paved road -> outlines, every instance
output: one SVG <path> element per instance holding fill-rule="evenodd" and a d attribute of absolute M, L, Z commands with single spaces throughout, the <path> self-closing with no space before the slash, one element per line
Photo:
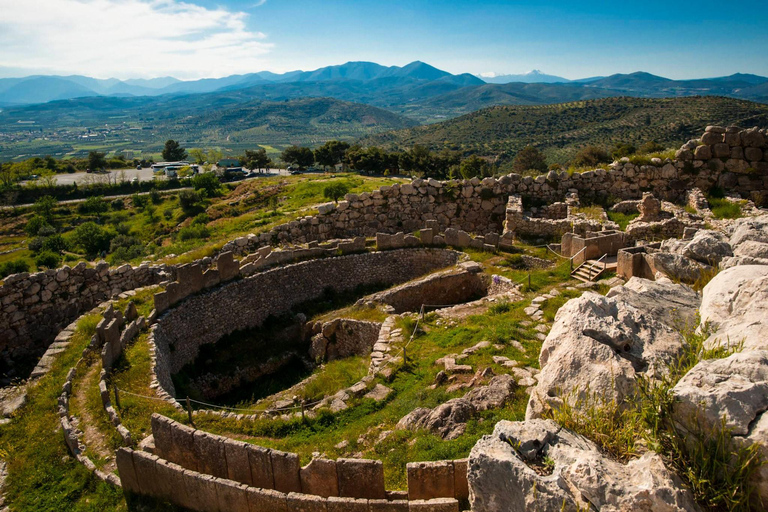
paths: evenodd
<path fill-rule="evenodd" d="M 134 178 L 138 178 L 141 181 L 151 181 L 154 179 L 162 180 L 167 179 L 161 173 L 155 174 L 151 168 L 144 168 L 140 170 L 133 168 L 127 169 L 113 170 L 106 173 L 89 173 L 81 172 L 69 174 L 65 173 L 56 175 L 56 181 L 57 185 L 71 185 L 75 183 L 79 185 L 97 182 L 109 182 L 114 183 L 123 180 L 130 181 Z M 289 172 L 283 169 L 269 169 L 267 173 L 260 174 L 261 177 L 272 175 L 289 175 Z M 21 182 L 24 184 L 31 182 Z"/>

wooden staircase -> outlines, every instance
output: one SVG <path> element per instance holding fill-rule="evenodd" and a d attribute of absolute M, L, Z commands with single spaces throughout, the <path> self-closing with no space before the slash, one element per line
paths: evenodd
<path fill-rule="evenodd" d="M 604 256 L 597 260 L 591 259 L 586 261 L 580 265 L 571 272 L 571 277 L 584 282 L 593 282 L 598 280 L 602 274 L 608 271 L 615 271 L 617 267 L 616 257 L 608 257 Z"/>

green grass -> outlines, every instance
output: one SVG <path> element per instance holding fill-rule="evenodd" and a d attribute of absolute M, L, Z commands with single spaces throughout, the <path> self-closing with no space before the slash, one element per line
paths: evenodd
<path fill-rule="evenodd" d="M 260 445 L 296 452 L 304 463 L 310 461 L 312 452 L 319 451 L 331 457 L 342 457 L 361 451 L 365 457 L 381 459 L 384 463 L 387 488 L 403 490 L 406 486 L 405 464 L 412 461 L 449 459 L 466 457 L 478 438 L 490 432 L 500 419 L 523 420 L 527 398 L 522 388 L 508 407 L 482 413 L 468 423 L 467 432 L 454 441 L 445 441 L 427 432 L 396 431 L 380 443 L 376 441 L 382 431 L 390 431 L 403 416 L 417 407 L 434 407 L 453 397 L 464 395 L 465 390 L 447 394 L 445 388 L 428 389 L 439 369 L 433 362 L 438 358 L 486 340 L 504 345 L 504 350 L 484 349 L 461 361 L 476 368 L 492 366 L 497 373 L 503 373 L 502 369 L 493 363 L 492 355 L 504 355 L 536 368 L 540 343 L 535 337 L 536 331 L 522 326 L 520 322 L 526 319 L 521 302 L 491 314 L 469 317 L 454 328 L 447 329 L 436 325 L 437 315 L 427 315 L 424 327 L 408 348 L 409 366 L 399 369 L 391 383 L 384 383 L 395 391 L 383 405 L 364 399 L 352 400 L 350 408 L 338 414 L 322 414 L 312 420 L 262 420 L 239 423 L 218 417 L 202 416 L 196 421 L 205 428 L 219 433 L 238 436 Z M 326 365 L 332 373 L 348 375 L 348 371 L 341 372 L 342 368 L 356 363 L 339 361 L 336 368 Z M 524 354 L 508 343 L 510 339 L 518 339 L 527 350 Z M 350 445 L 343 450 L 335 447 L 340 441 L 347 441 Z M 329 392 L 338 386 L 333 384 L 323 392 Z M 366 443 L 357 443 L 361 436 L 366 439 Z M 405 332 L 409 325 L 401 325 Z M 344 381 L 335 376 L 337 382 Z"/>
<path fill-rule="evenodd" d="M 353 356 L 325 363 L 322 367 L 314 372 L 321 378 L 316 378 L 312 380 L 304 386 L 301 392 L 302 397 L 310 402 L 333 394 L 354 384 L 364 377 L 368 373 L 369 357 Z"/>
<path fill-rule="evenodd" d="M 10 424 L 0 427 L 0 449 L 8 465 L 8 477 L 6 481 L 6 501 L 12 504 L 12 510 L 20 512 L 58 512 L 63 510 L 81 512 L 124 511 L 126 507 L 121 491 L 99 481 L 94 477 L 70 455 L 63 440 L 56 411 L 56 403 L 69 368 L 75 365 L 83 349 L 88 345 L 98 319 L 97 315 L 90 315 L 81 321 L 68 349 L 60 354 L 53 364 L 51 372 L 30 389 L 27 403 L 15 416 Z"/>
<path fill-rule="evenodd" d="M 639 212 L 635 213 L 625 213 L 606 211 L 606 213 L 609 219 L 610 220 L 618 224 L 620 229 L 623 231 L 625 231 L 629 223 L 640 215 Z"/>
<path fill-rule="evenodd" d="M 735 202 L 722 198 L 709 197 L 708 200 L 710 204 L 711 210 L 715 218 L 720 219 L 736 219 L 742 217 L 741 206 L 740 202 Z"/>

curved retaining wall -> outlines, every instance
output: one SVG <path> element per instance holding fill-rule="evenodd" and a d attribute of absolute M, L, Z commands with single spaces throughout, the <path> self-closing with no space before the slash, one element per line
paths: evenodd
<path fill-rule="evenodd" d="M 355 459 L 315 459 L 302 468 L 297 454 L 264 448 L 191 428 L 156 414 L 152 418 L 154 445 L 153 454 L 122 449 L 117 452 L 117 463 L 125 492 L 155 496 L 192 509 L 208 512 L 217 510 L 238 511 L 269 510 L 345 512 L 401 511 L 458 512 L 460 502 L 466 502 L 469 496 L 466 460 L 408 463 L 408 492 L 389 492 L 385 490 L 382 461 Z"/>
<path fill-rule="evenodd" d="M 65 267 L 31 274 L 25 273 L 9 276 L 0 287 L 0 351 L 3 364 L 10 366 L 15 359 L 41 353 L 64 326 L 103 301 L 129 290 L 158 283 L 167 279 L 175 273 L 173 267 L 143 265 L 136 267 L 125 265 L 110 269 L 108 263 L 102 262 L 91 268 L 82 262 L 74 267 Z"/>
<path fill-rule="evenodd" d="M 341 292 L 352 290 L 361 285 L 402 283 L 435 270 L 457 264 L 461 254 L 455 251 L 442 249 L 405 249 L 391 251 L 356 254 L 308 261 L 263 272 L 190 297 L 178 307 L 172 309 L 159 318 L 151 333 L 155 347 L 155 371 L 157 380 L 166 393 L 175 394 L 171 376 L 196 358 L 201 345 L 215 342 L 233 332 L 259 326 L 271 315 L 280 315 L 295 306 L 318 297 L 328 288 Z"/>

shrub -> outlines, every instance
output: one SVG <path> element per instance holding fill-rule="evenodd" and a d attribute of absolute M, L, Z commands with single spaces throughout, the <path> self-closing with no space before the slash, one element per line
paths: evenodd
<path fill-rule="evenodd" d="M 189 212 L 195 209 L 196 205 L 201 201 L 201 197 L 199 193 L 194 191 L 188 190 L 183 190 L 178 195 L 180 208 L 181 207 L 185 212 Z"/>
<path fill-rule="evenodd" d="M 708 198 L 712 212 L 715 218 L 720 219 L 734 219 L 742 217 L 741 205 L 739 203 L 730 201 L 726 199 L 718 198 L 712 196 Z"/>
<path fill-rule="evenodd" d="M 513 254 L 507 257 L 506 257 L 502 265 L 515 269 L 519 270 L 527 268 L 525 260 L 521 254 Z"/>
<path fill-rule="evenodd" d="M 614 159 L 618 159 L 632 155 L 638 151 L 634 145 L 627 143 L 619 143 L 612 149 L 612 155 Z"/>
<path fill-rule="evenodd" d="M 109 260 L 111 264 L 123 263 L 143 256 L 146 252 L 144 246 L 140 245 L 134 245 L 127 247 L 119 247 L 110 255 Z"/>
<path fill-rule="evenodd" d="M 188 226 L 181 229 L 178 234 L 178 239 L 182 241 L 193 239 L 204 239 L 210 237 L 210 231 L 206 226 L 202 225 L 193 225 Z"/>
<path fill-rule="evenodd" d="M 572 162 L 572 164 L 578 167 L 589 166 L 596 166 L 602 163 L 611 163 L 611 156 L 602 148 L 595 146 L 586 146 L 576 154 Z"/>
<path fill-rule="evenodd" d="M 323 190 L 323 194 L 326 199 L 330 199 L 337 203 L 339 199 L 345 196 L 349 192 L 349 188 L 347 184 L 343 182 L 337 181 L 329 184 L 325 186 Z"/>
<path fill-rule="evenodd" d="M 30 271 L 29 264 L 26 260 L 22 259 L 17 259 L 9 261 L 0 264 L 0 278 L 4 278 L 8 276 L 8 275 L 26 272 Z"/>
<path fill-rule="evenodd" d="M 132 205 L 137 208 L 141 208 L 145 207 L 148 203 L 148 197 L 144 195 L 134 194 L 131 198 Z"/>
<path fill-rule="evenodd" d="M 519 151 L 515 157 L 513 164 L 514 171 L 521 174 L 526 171 L 533 170 L 542 173 L 547 171 L 547 165 L 545 156 L 536 148 L 532 146 L 527 146 L 520 151 Z"/>
<path fill-rule="evenodd" d="M 86 222 L 75 229 L 72 236 L 73 242 L 84 250 L 90 258 L 108 249 L 112 236 L 112 234 L 102 227 L 93 222 Z"/>
<path fill-rule="evenodd" d="M 655 141 L 649 141 L 640 146 L 638 152 L 644 154 L 654 153 L 663 151 L 666 149 L 664 145 L 660 144 Z"/>
<path fill-rule="evenodd" d="M 45 242 L 45 237 L 36 237 L 28 243 L 28 249 L 34 253 L 41 251 Z"/>
<path fill-rule="evenodd" d="M 121 199 L 116 199 L 111 202 L 111 206 L 112 210 L 116 211 L 123 210 L 125 206 L 124 201 Z"/>
<path fill-rule="evenodd" d="M 35 262 L 38 267 L 43 268 L 50 268 L 48 269 L 56 268 L 59 264 L 61 260 L 61 256 L 57 253 L 49 251 L 43 251 L 38 254 L 35 258 Z"/>
<path fill-rule="evenodd" d="M 211 197 L 216 195 L 220 186 L 219 178 L 212 172 L 205 173 L 201 173 L 194 176 L 191 181 L 193 188 L 203 194 L 207 197 Z"/>
<path fill-rule="evenodd" d="M 95 197 L 90 197 L 84 202 L 79 204 L 77 208 L 78 212 L 82 214 L 98 214 L 105 213 L 109 208 L 109 204 L 100 197 L 94 196 Z"/>
<path fill-rule="evenodd" d="M 149 192 L 149 197 L 152 203 L 154 204 L 158 204 L 162 203 L 163 199 L 160 193 L 157 189 L 151 189 Z"/>
<path fill-rule="evenodd" d="M 206 213 L 203 213 L 199 214 L 193 219 L 192 224 L 195 225 L 203 225 L 207 224 L 210 220 L 208 215 Z"/>
<path fill-rule="evenodd" d="M 43 243 L 42 247 L 43 251 L 51 252 L 59 254 L 68 249 L 68 244 L 64 238 L 64 237 L 58 234 L 54 234 L 46 238 Z"/>
<path fill-rule="evenodd" d="M 123 234 L 119 234 L 112 239 L 110 243 L 109 250 L 110 253 L 114 252 L 121 248 L 128 248 L 137 245 L 141 244 L 140 240 L 136 237 Z"/>
<path fill-rule="evenodd" d="M 25 227 L 26 233 L 31 236 L 36 236 L 39 234 L 40 230 L 47 226 L 51 226 L 44 217 L 40 215 L 35 215 L 28 221 Z"/>

